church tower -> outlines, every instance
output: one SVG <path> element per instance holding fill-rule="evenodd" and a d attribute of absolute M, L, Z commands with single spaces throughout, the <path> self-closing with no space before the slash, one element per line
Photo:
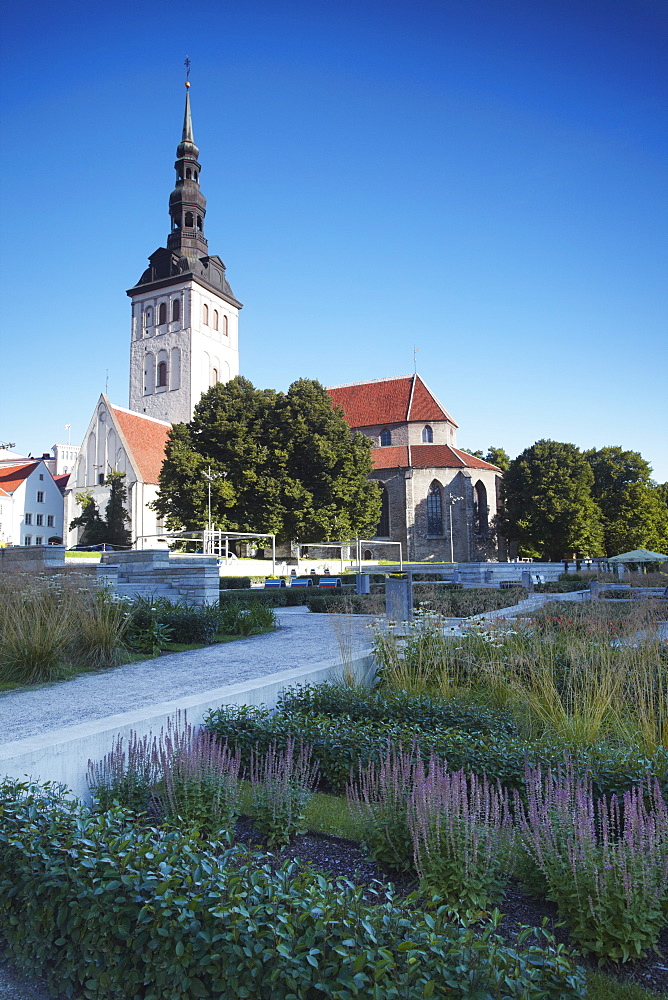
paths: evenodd
<path fill-rule="evenodd" d="M 132 302 L 130 389 L 129 409 L 169 423 L 188 422 L 202 393 L 218 382 L 225 382 L 238 374 L 238 316 L 242 305 L 234 296 L 225 276 L 225 265 L 218 256 L 210 256 L 204 232 L 206 201 L 200 189 L 199 149 L 194 142 L 189 93 L 190 83 L 186 82 L 186 97 L 182 139 L 177 147 L 176 184 L 169 198 L 171 228 L 166 247 L 159 248 L 149 258 L 149 264 L 136 285 L 127 292 Z"/>

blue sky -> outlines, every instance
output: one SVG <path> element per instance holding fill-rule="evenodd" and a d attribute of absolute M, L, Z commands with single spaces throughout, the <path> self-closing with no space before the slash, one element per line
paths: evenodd
<path fill-rule="evenodd" d="M 190 55 L 195 138 L 200 147 L 209 249 L 223 258 L 233 290 L 241 302 L 241 370 L 255 385 L 285 388 L 299 376 L 334 384 L 409 373 L 417 346 L 419 372 L 460 425 L 459 444 L 469 448 L 504 447 L 512 457 L 543 436 L 591 448 L 614 444 L 641 451 L 660 481 L 668 480 L 668 320 L 666 268 L 666 117 L 668 8 L 657 0 L 449 0 L 305 2 L 141 2 L 51 4 L 14 4 L 5 17 L 3 127 L 6 148 L 3 200 L 0 439 L 37 454 L 70 435 L 79 443 L 108 376 L 111 400 L 127 406 L 130 311 L 125 291 L 140 278 L 147 256 L 166 241 L 174 157 L 182 120 L 184 57 Z"/>

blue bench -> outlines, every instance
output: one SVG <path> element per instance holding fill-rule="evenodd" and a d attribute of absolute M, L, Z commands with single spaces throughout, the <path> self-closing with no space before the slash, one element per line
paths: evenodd
<path fill-rule="evenodd" d="M 342 587 L 341 578 L 329 577 L 320 579 L 319 584 L 319 588 L 338 588 Z"/>
<path fill-rule="evenodd" d="M 291 588 L 298 588 L 313 587 L 313 581 L 310 577 L 296 578 L 297 577 L 291 579 Z"/>
<path fill-rule="evenodd" d="M 264 589 L 269 589 L 285 587 L 286 584 L 284 579 L 266 579 L 264 585 Z"/>

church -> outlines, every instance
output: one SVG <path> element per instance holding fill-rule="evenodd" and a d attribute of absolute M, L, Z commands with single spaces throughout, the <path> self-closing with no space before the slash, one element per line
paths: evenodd
<path fill-rule="evenodd" d="M 125 472 L 131 533 L 136 548 L 157 547 L 164 527 L 149 505 L 157 497 L 159 473 L 171 424 L 189 421 L 202 392 L 239 374 L 239 313 L 243 305 L 233 295 L 221 257 L 209 254 L 205 230 L 206 200 L 201 192 L 199 150 L 194 141 L 189 88 L 187 81 L 182 137 L 176 152 L 176 184 L 169 198 L 170 230 L 166 245 L 152 253 L 138 283 L 127 291 L 131 304 L 129 407 L 116 406 L 102 393 L 92 416 L 65 497 L 65 526 L 80 513 L 75 494 L 89 491 L 102 511 L 109 495 L 105 480 L 111 471 Z M 501 470 L 456 448 L 457 425 L 417 373 L 411 375 L 329 387 L 333 405 L 340 407 L 347 422 L 373 440 L 373 478 L 382 486 L 382 513 L 376 536 L 365 544 L 364 557 L 373 560 L 397 555 L 387 542 L 401 542 L 405 559 L 464 562 L 498 559 L 498 543 L 493 529 L 501 479 Z M 77 532 L 70 531 L 65 540 L 71 545 L 77 541 Z"/>

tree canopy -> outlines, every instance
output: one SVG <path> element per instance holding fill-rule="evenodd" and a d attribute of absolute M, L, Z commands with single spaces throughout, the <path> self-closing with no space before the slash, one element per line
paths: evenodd
<path fill-rule="evenodd" d="M 603 556 L 603 530 L 600 510 L 592 496 L 594 474 L 588 461 L 575 445 L 541 439 L 512 461 L 504 477 L 504 508 L 500 529 L 509 540 L 517 542 L 523 554 L 553 561 L 573 552 L 590 556 Z"/>
<path fill-rule="evenodd" d="M 624 451 L 619 445 L 586 451 L 585 456 L 591 467 L 594 475 L 592 494 L 601 511 L 606 554 L 612 555 L 638 548 L 645 548 L 656 551 L 664 551 L 668 545 L 668 510 L 663 499 L 662 490 L 651 481 L 651 467 L 638 451 Z"/>
<path fill-rule="evenodd" d="M 208 469 L 211 475 L 211 507 L 213 524 L 225 530 L 274 533 L 279 540 L 332 541 L 374 531 L 380 516 L 380 488 L 367 478 L 372 468 L 370 440 L 360 433 L 352 433 L 341 412 L 333 408 L 329 394 L 317 381 L 302 379 L 293 383 L 286 393 L 257 389 L 241 375 L 224 384 L 219 382 L 201 397 L 190 423 L 172 427 L 161 472 L 159 494 L 153 506 L 171 528 L 185 527 L 194 530 L 208 523 Z"/>
<path fill-rule="evenodd" d="M 459 449 L 466 453 L 478 458 L 482 459 L 496 466 L 504 472 L 507 470 L 510 463 L 510 458 L 504 449 L 499 447 L 490 446 L 486 454 L 480 449 L 475 450 L 465 449 Z"/>

